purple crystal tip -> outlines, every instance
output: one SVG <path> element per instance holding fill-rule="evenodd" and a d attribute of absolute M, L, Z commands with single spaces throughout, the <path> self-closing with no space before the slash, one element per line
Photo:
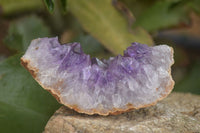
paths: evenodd
<path fill-rule="evenodd" d="M 115 57 L 111 57 L 107 60 L 101 60 L 97 58 L 91 58 L 83 52 L 80 43 L 70 43 L 62 45 L 58 42 L 58 37 L 53 38 L 40 38 L 32 41 L 28 49 L 25 54 L 21 59 L 23 64 L 26 64 L 28 69 L 34 71 L 35 78 L 40 84 L 44 88 L 56 95 L 61 103 L 82 113 L 93 114 L 97 113 L 102 115 L 113 114 L 117 112 L 123 112 L 132 108 L 141 108 L 150 105 L 167 96 L 172 90 L 174 83 L 171 76 L 171 66 L 173 63 L 173 49 L 166 45 L 162 45 L 151 47 L 144 44 L 134 43 L 124 51 L 124 55 L 119 55 Z"/>

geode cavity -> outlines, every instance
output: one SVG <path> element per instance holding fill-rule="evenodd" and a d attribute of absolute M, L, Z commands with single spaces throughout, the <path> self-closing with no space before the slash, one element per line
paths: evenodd
<path fill-rule="evenodd" d="M 173 49 L 166 45 L 150 47 L 144 44 L 134 43 L 124 51 L 124 55 L 119 55 L 115 57 L 111 57 L 107 60 L 100 60 L 96 58 L 91 58 L 83 52 L 79 43 L 70 43 L 62 45 L 58 42 L 58 37 L 54 38 L 41 38 L 33 40 L 25 54 L 21 59 L 21 63 L 28 69 L 39 84 L 45 89 L 52 93 L 59 102 L 81 113 L 106 115 L 111 114 L 117 114 L 133 109 L 143 108 L 154 104 L 168 95 L 171 91 L 174 85 L 174 82 L 171 76 L 171 66 L 173 63 Z"/>

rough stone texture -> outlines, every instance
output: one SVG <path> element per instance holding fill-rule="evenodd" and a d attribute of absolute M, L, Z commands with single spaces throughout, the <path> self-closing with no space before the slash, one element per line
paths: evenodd
<path fill-rule="evenodd" d="M 182 133 L 200 133 L 200 96 L 196 95 L 179 93 L 172 93 L 167 98 L 153 106 L 142 109 L 136 110 L 126 113 L 119 115 L 101 116 L 97 115 L 89 116 L 91 115 L 80 114 L 63 106 L 55 112 L 55 113 L 50 119 L 45 128 L 44 133 L 123 133 Z"/>
<path fill-rule="evenodd" d="M 107 60 L 104 59 L 100 60 L 96 58 L 91 58 L 83 52 L 79 43 L 70 43 L 62 45 L 59 43 L 58 38 L 40 38 L 32 41 L 24 56 L 21 59 L 22 64 L 27 68 L 36 80 L 42 87 L 50 92 L 56 97 L 58 101 L 66 106 L 79 112 L 79 113 L 107 115 L 110 114 L 117 114 L 128 111 L 131 109 L 136 109 L 150 106 L 156 104 L 156 102 L 163 99 L 170 93 L 174 86 L 174 82 L 171 76 L 171 66 L 174 62 L 173 57 L 173 49 L 166 45 L 161 45 L 150 47 L 144 44 L 133 43 L 124 51 L 124 55 L 119 55 L 115 57 L 111 57 Z"/>

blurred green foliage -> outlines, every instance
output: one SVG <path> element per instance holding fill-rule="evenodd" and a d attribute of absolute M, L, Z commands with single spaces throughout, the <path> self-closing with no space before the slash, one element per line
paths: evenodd
<path fill-rule="evenodd" d="M 54 10 L 54 5 L 55 1 L 53 0 L 44 0 L 44 2 L 48 10 L 48 11 L 52 13 Z M 63 13 L 66 13 L 67 9 L 67 0 L 59 0 L 60 7 L 62 8 Z M 56 0 L 56 2 L 57 2 L 57 1 Z"/>
<path fill-rule="evenodd" d="M 176 91 L 183 92 L 188 92 L 196 94 L 200 94 L 200 62 L 197 61 L 193 66 L 192 64 L 192 67 L 184 78 L 179 83 L 175 85 Z"/>
<path fill-rule="evenodd" d="M 188 13 L 193 9 L 196 11 L 200 11 L 200 9 L 197 10 L 196 4 L 200 4 L 198 1 L 194 0 L 167 0 L 163 1 L 156 1 L 153 5 L 148 8 L 143 12 L 140 15 L 137 19 L 133 26 L 133 27 L 138 26 L 140 26 L 149 31 L 156 31 L 156 30 L 168 27 L 177 25 L 180 22 L 188 21 Z"/>
<path fill-rule="evenodd" d="M 31 41 L 32 40 L 36 38 L 49 37 L 50 35 L 50 31 L 47 26 L 46 26 L 42 20 L 34 15 L 31 15 L 33 16 L 23 18 L 12 23 L 10 25 L 9 29 L 8 34 L 4 41 L 5 41 L 5 44 L 10 48 L 21 52 L 26 51 Z"/>
<path fill-rule="evenodd" d="M 107 58 L 111 55 L 121 54 L 123 50 L 133 42 L 145 43 L 149 45 L 154 45 L 154 40 L 149 32 L 154 33 L 164 29 L 172 28 L 174 26 L 179 26 L 180 23 L 187 23 L 190 21 L 188 15 L 192 11 L 200 13 L 200 0 L 139 0 L 121 0 L 124 4 L 126 8 L 121 8 L 122 13 L 112 5 L 113 1 L 118 2 L 117 0 L 33 0 L 0 0 L 1 13 L 0 20 L 0 26 L 1 26 L 1 22 L 5 21 L 9 23 L 8 34 L 1 31 L 4 27 L 0 27 L 0 41 L 0 45 L 6 46 L 10 49 L 14 50 L 14 54 L 0 62 L 0 126 L 1 132 L 10 133 L 8 132 L 24 133 L 31 132 L 35 133 L 42 132 L 47 121 L 55 110 L 60 106 L 54 98 L 39 85 L 36 82 L 31 76 L 20 64 L 20 58 L 29 45 L 31 40 L 40 37 L 49 37 L 53 35 L 60 37 L 68 42 L 76 41 L 81 43 L 84 51 L 92 56 L 103 57 Z M 175 91 L 196 93 L 194 94 L 200 94 L 200 79 L 199 75 L 200 71 L 200 63 L 191 63 L 192 65 L 183 64 L 181 67 L 190 66 L 188 71 L 183 73 L 186 76 L 176 83 Z M 179 67 L 179 62 L 190 56 L 181 54 L 184 52 L 178 52 L 174 54 L 179 58 L 178 64 L 175 63 L 175 67 Z M 135 16 L 131 28 L 129 25 L 129 20 L 127 20 L 126 15 Z M 74 31 L 72 37 L 70 32 L 66 36 L 62 35 L 67 31 Z M 7 37 L 1 37 L 3 33 Z M 193 62 L 199 62 L 198 58 Z M 62 11 L 66 13 L 68 14 L 62 14 Z M 1 55 L 5 57 L 9 55 Z M 50 14 L 46 11 L 49 10 Z M 44 8 L 46 4 L 47 8 Z"/>
<path fill-rule="evenodd" d="M 134 29 L 133 33 L 129 32 L 126 20 L 120 14 L 111 4 L 110 0 L 99 1 L 101 0 L 94 1 L 94 0 L 81 1 L 77 0 L 68 0 L 68 3 L 69 9 L 72 13 L 77 18 L 84 28 L 86 30 L 92 35 L 96 38 L 108 49 L 113 53 L 116 54 L 121 54 L 126 47 L 130 46 L 131 41 L 132 42 L 138 42 L 145 43 L 149 45 L 150 45 L 154 44 L 150 36 L 146 31 L 141 28 L 138 27 Z"/>
<path fill-rule="evenodd" d="M 87 35 L 82 34 L 80 35 L 76 38 L 75 38 L 73 42 L 80 42 L 82 48 L 85 53 L 92 55 L 98 55 L 96 54 L 104 52 L 104 48 L 97 40 L 92 37 L 93 36 Z"/>
<path fill-rule="evenodd" d="M 23 54 L 19 54 L 0 62 L 0 120 L 0 127 L 2 133 L 16 132 L 23 133 L 21 132 L 28 133 L 35 133 L 42 132 L 45 125 L 49 118 L 54 112 L 60 106 L 55 99 L 36 82 L 31 76 L 28 71 L 25 70 L 20 64 L 20 58 Z"/>
<path fill-rule="evenodd" d="M 0 0 L 0 5 L 2 9 L 1 9 L 3 13 L 3 15 L 10 15 L 14 13 L 19 13 L 21 12 L 34 10 L 43 8 L 44 7 L 42 1 L 40 0 Z"/>
<path fill-rule="evenodd" d="M 49 11 L 49 12 L 53 12 L 54 8 L 54 0 L 44 0 L 46 6 Z"/>

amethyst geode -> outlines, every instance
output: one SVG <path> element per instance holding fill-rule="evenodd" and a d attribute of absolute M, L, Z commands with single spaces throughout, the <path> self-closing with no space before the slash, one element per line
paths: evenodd
<path fill-rule="evenodd" d="M 118 114 L 132 109 L 136 109 L 152 105 L 167 96 L 171 91 L 174 85 L 174 82 L 171 76 L 171 66 L 173 63 L 173 49 L 166 45 L 150 47 L 144 44 L 134 43 L 124 51 L 124 55 L 119 55 L 115 57 L 111 57 L 107 60 L 100 60 L 96 58 L 91 58 L 83 52 L 79 43 L 70 43 L 62 45 L 58 42 L 58 37 L 54 38 L 40 38 L 32 41 L 28 49 L 25 54 L 21 59 L 22 64 L 28 69 L 39 84 L 45 89 L 51 92 L 59 102 L 81 113 L 106 115 L 111 114 Z"/>

